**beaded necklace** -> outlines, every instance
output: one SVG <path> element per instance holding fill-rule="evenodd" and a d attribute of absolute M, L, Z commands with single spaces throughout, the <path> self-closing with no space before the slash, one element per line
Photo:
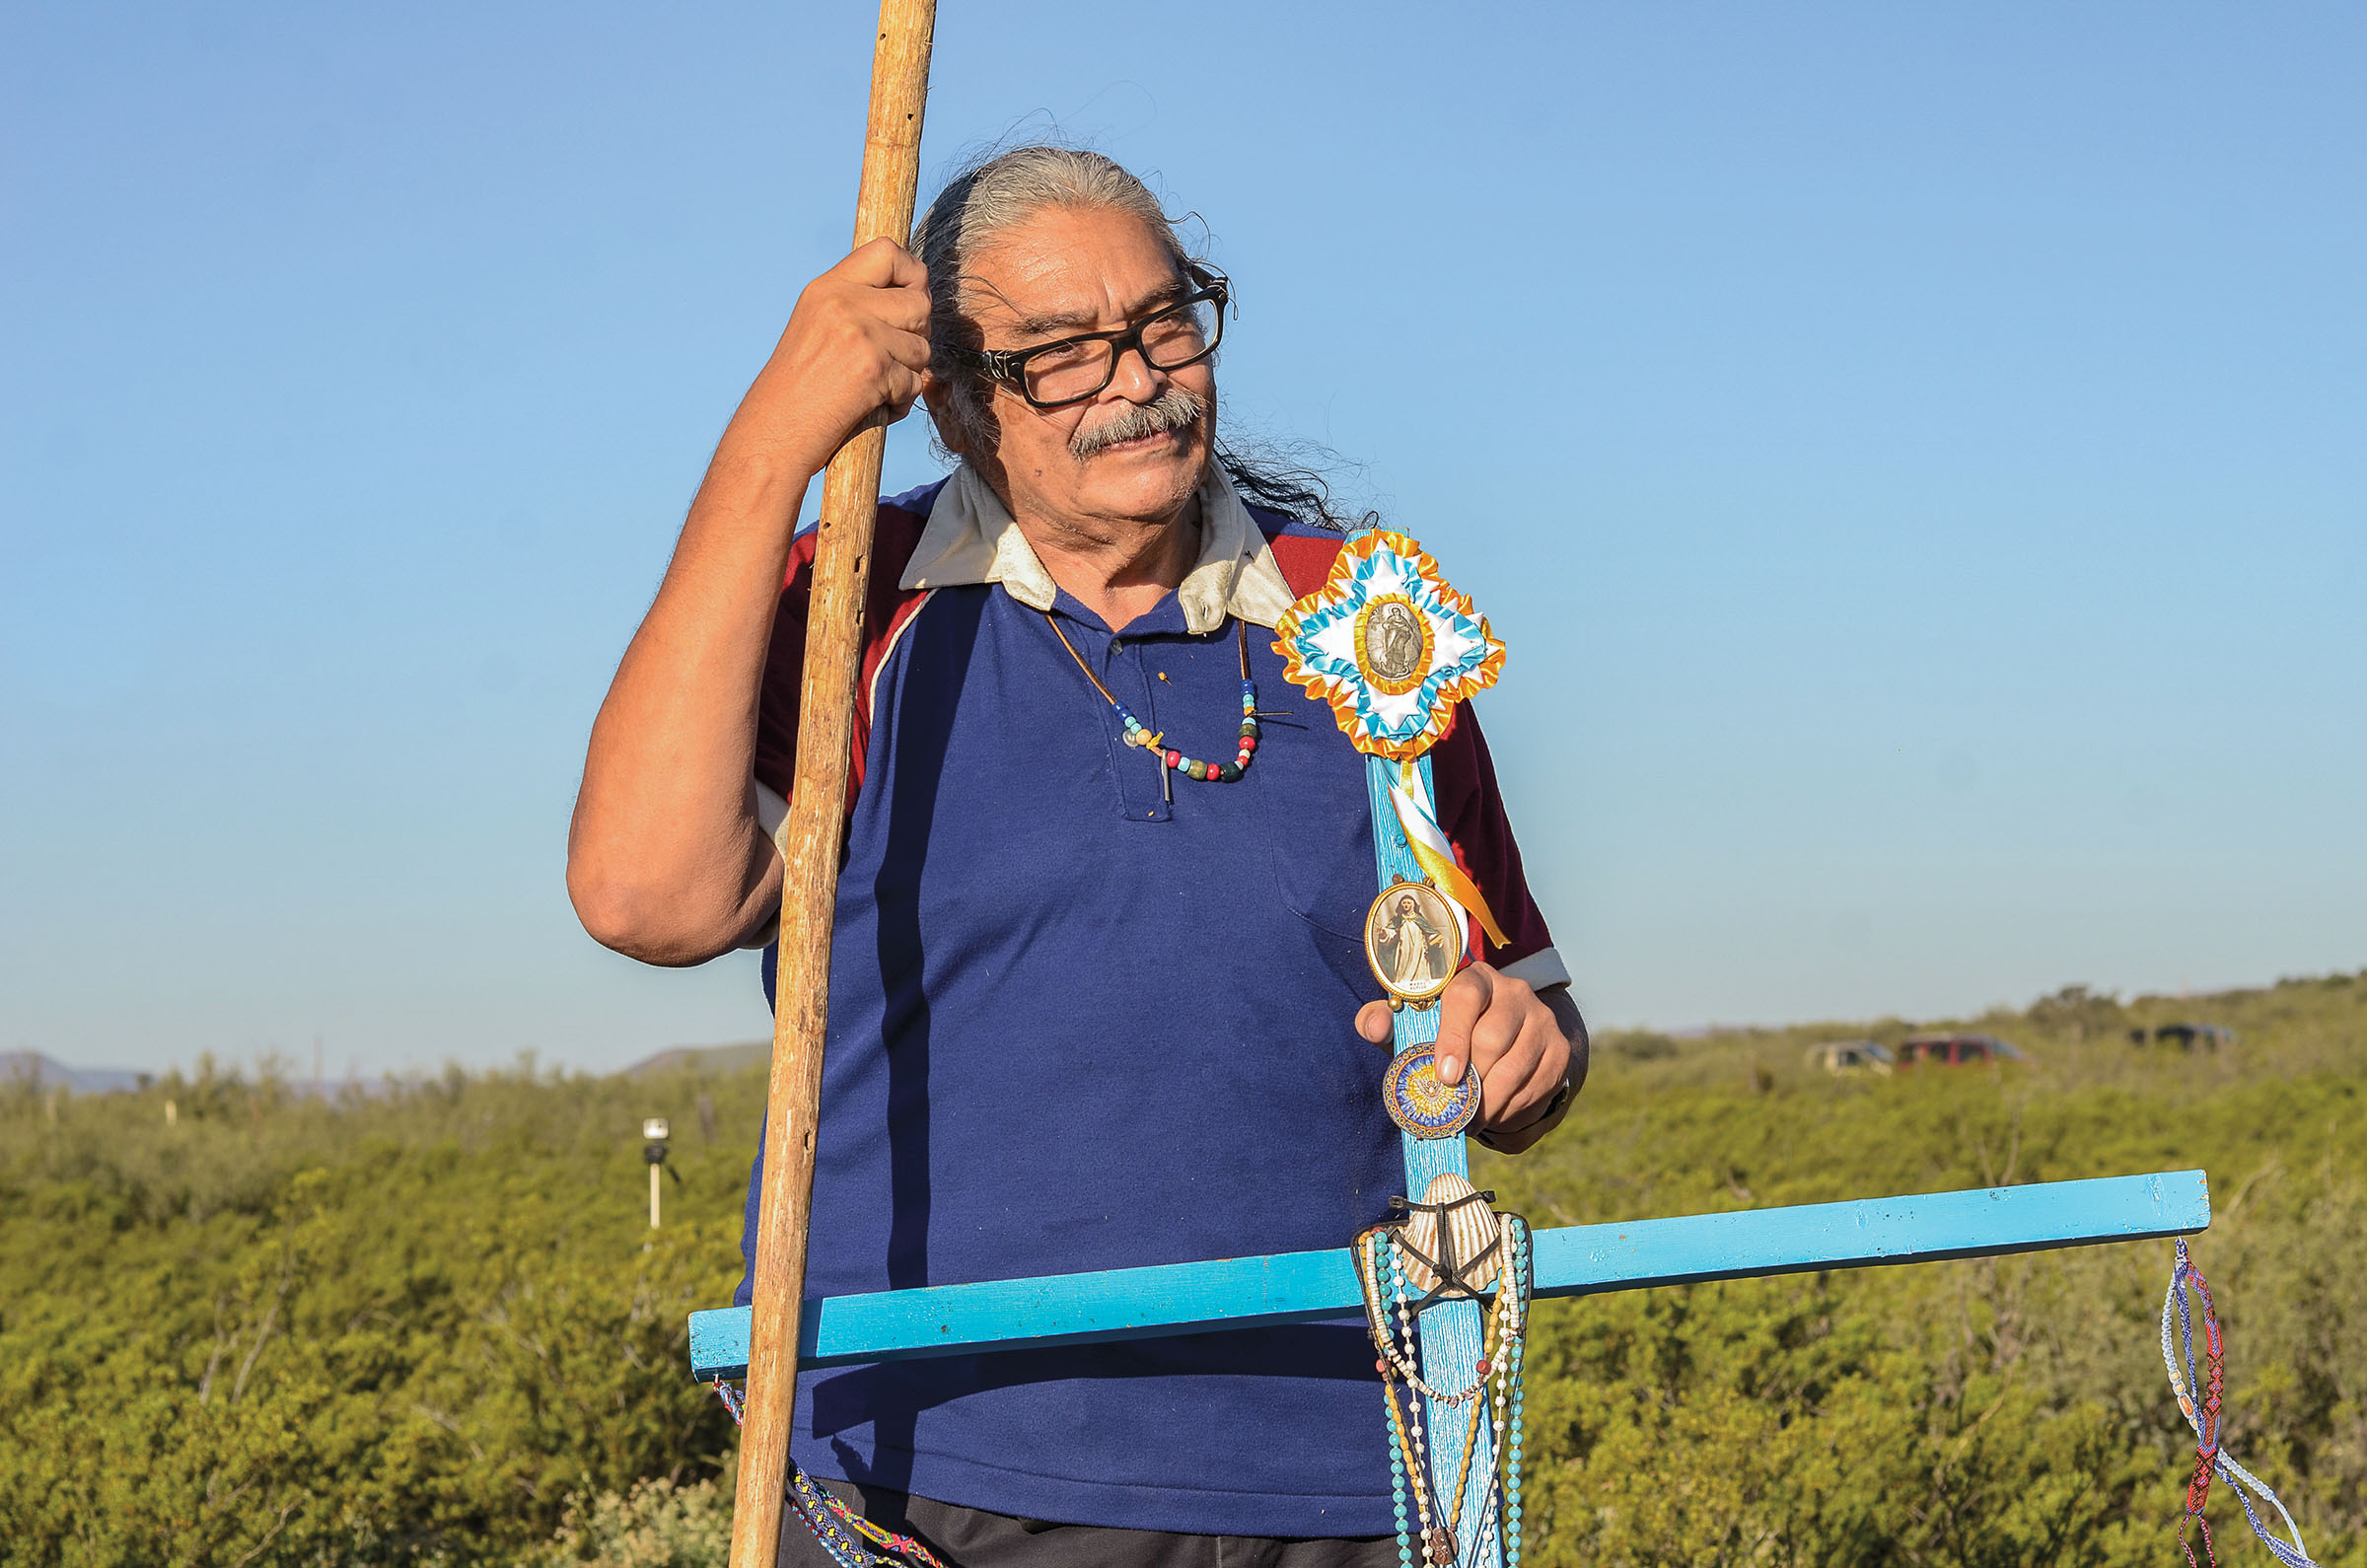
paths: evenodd
<path fill-rule="evenodd" d="M 1507 1244 L 1506 1271 L 1483 1318 L 1482 1342 L 1493 1339 L 1493 1351 L 1478 1362 L 1476 1380 L 1469 1388 L 1440 1391 L 1420 1376 L 1411 1303 L 1414 1292 L 1398 1229 L 1384 1225 L 1361 1235 L 1352 1249 L 1383 1382 L 1392 1453 L 1392 1481 L 1400 1564 L 1412 1568 L 1417 1558 L 1441 1568 L 1457 1560 L 1457 1534 L 1483 1425 L 1491 1429 L 1493 1460 L 1480 1502 L 1480 1524 L 1500 1523 L 1504 1568 L 1517 1568 L 1521 1555 L 1523 1412 L 1522 1348 L 1531 1286 L 1529 1227 L 1518 1216 L 1503 1215 Z M 1433 1468 L 1444 1456 L 1437 1431 L 1424 1434 L 1422 1408 L 1425 1397 L 1450 1406 L 1469 1402 L 1470 1413 L 1451 1493 Z M 1410 1488 L 1413 1504 L 1410 1519 L 1405 1501 Z"/>
<path fill-rule="evenodd" d="M 1165 746 L 1163 734 L 1144 727 L 1108 689 L 1065 636 L 1054 616 L 1044 611 L 1047 623 L 1096 690 L 1113 708 L 1123 724 L 1125 743 L 1151 751 L 1160 764 L 1163 796 L 1172 803 L 1171 775 L 1179 771 L 1199 782 L 1238 782 L 1250 765 L 1257 748 L 1259 732 L 1255 687 L 1251 676 L 1247 648 L 1247 621 L 1236 620 L 1242 686 L 1242 719 L 1236 759 L 1222 764 L 1197 760 Z"/>

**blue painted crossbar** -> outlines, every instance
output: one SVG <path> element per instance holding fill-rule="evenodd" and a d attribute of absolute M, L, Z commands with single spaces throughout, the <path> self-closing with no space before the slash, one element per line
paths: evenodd
<path fill-rule="evenodd" d="M 1987 1255 L 2190 1234 L 2208 1228 L 2208 1180 L 2201 1170 L 1563 1228 L 1535 1234 L 1535 1294 L 1558 1297 L 1751 1276 Z M 801 1365 L 821 1367 L 1308 1321 L 1360 1312 L 1359 1288 L 1347 1248 L 810 1299 L 802 1316 Z M 688 1320 L 692 1371 L 700 1381 L 745 1375 L 751 1312 L 737 1308 L 694 1313 Z"/>

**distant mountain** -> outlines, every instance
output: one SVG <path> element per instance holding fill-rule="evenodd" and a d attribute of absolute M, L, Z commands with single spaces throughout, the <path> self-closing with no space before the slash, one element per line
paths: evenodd
<path fill-rule="evenodd" d="M 621 1069 L 618 1076 L 642 1077 L 660 1072 L 690 1068 L 711 1072 L 729 1072 L 763 1063 L 769 1058 L 770 1041 L 701 1047 L 683 1046 L 663 1050 Z"/>
<path fill-rule="evenodd" d="M 8 1052 L 0 1054 L 0 1084 L 27 1084 L 36 1089 L 67 1088 L 78 1094 L 136 1092 L 150 1076 L 130 1070 L 69 1067 L 37 1052 Z"/>
<path fill-rule="evenodd" d="M 0 1052 L 0 1088 L 25 1083 L 37 1090 L 64 1088 L 80 1095 L 138 1091 L 156 1076 L 130 1070 L 70 1067 L 39 1052 Z M 766 1062 L 770 1052 L 769 1040 L 736 1044 L 673 1047 L 655 1053 L 620 1070 L 618 1076 L 641 1077 L 684 1068 L 724 1074 Z M 355 1088 L 367 1095 L 384 1094 L 390 1086 L 381 1080 L 354 1084 L 290 1081 L 284 1086 L 289 1093 L 334 1100 Z"/>

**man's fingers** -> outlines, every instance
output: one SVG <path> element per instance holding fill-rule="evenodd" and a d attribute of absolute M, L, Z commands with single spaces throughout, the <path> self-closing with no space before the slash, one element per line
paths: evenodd
<path fill-rule="evenodd" d="M 1528 1019 L 1531 1000 L 1526 987 L 1498 976 L 1493 985 L 1489 1004 L 1472 1027 L 1470 1059 L 1472 1066 L 1483 1074 L 1491 1071 L 1498 1060 L 1514 1047 Z"/>
<path fill-rule="evenodd" d="M 910 331 L 892 328 L 876 334 L 886 353 L 899 365 L 915 373 L 927 368 L 930 356 L 930 344 L 927 337 Z"/>
<path fill-rule="evenodd" d="M 1440 1024 L 1435 1048 L 1435 1060 L 1440 1080 L 1450 1085 L 1458 1084 L 1472 1052 L 1472 1030 L 1491 1002 L 1496 972 L 1486 963 L 1473 963 L 1453 978 L 1440 1000 Z"/>
<path fill-rule="evenodd" d="M 858 247 L 835 268 L 851 280 L 877 287 L 899 287 L 926 284 L 927 272 L 921 262 L 901 246 L 882 237 Z"/>
<path fill-rule="evenodd" d="M 870 299 L 883 321 L 902 331 L 921 335 L 925 339 L 929 324 L 930 301 L 924 288 L 914 286 L 876 291 Z"/>
<path fill-rule="evenodd" d="M 1483 1068 L 1481 1106 L 1477 1118 L 1482 1126 L 1517 1125 L 1531 1118 L 1558 1087 L 1559 1074 L 1551 1069 L 1551 1045 L 1557 1033 L 1549 1014 L 1541 1007 L 1531 1011 L 1515 1040 L 1492 1065 Z"/>
<path fill-rule="evenodd" d="M 905 417 L 921 392 L 922 382 L 918 373 L 901 365 L 890 364 L 882 384 L 882 400 L 856 429 L 860 430 L 893 425 Z"/>
<path fill-rule="evenodd" d="M 1377 1044 L 1389 1044 L 1394 1031 L 1391 1009 L 1386 1001 L 1374 1001 L 1361 1008 L 1356 1017 L 1355 1025 L 1360 1036 L 1369 1042 Z"/>

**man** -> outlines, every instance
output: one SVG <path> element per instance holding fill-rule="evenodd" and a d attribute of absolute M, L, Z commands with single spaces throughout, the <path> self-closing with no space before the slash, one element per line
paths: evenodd
<path fill-rule="evenodd" d="M 853 794 L 836 918 L 808 1291 L 834 1294 L 1340 1246 L 1403 1188 L 1399 1139 L 1379 1101 L 1392 1027 L 1361 951 L 1375 871 L 1363 763 L 1323 707 L 1283 681 L 1269 627 L 1323 577 L 1339 544 L 1313 492 L 1227 457 L 1215 439 L 1215 359 L 1227 285 L 1186 253 L 1141 181 L 1097 154 L 1026 147 L 973 167 L 938 196 L 907 250 L 875 242 L 813 281 L 722 439 L 661 588 L 597 719 L 570 842 L 569 890 L 591 933 L 651 963 L 692 964 L 766 939 L 782 879 L 770 831 L 790 783 L 813 535 L 792 536 L 806 485 L 849 436 L 924 400 L 955 474 L 881 505 L 856 720 Z M 805 1375 L 793 1458 L 846 1499 L 963 1563 L 1384 1563 L 1396 1560 L 1379 1383 L 1361 1329 L 1345 1323 L 935 1360 Z M 1503 817 L 1478 727 L 1467 712 L 1433 753 L 1439 815 L 1512 941 L 1477 954 L 1441 999 L 1441 1075 L 1481 1074 L 1480 1134 L 1516 1152 L 1550 1130 L 1585 1072 L 1585 1034 Z M 1261 714 L 1258 745 L 1236 751 L 1245 673 Z M 1162 740 L 1129 745 L 1119 705 Z M 1169 765 L 1186 754 L 1211 762 L 1205 782 Z M 789 1562 L 819 1561 L 812 1541 L 784 1540 Z M 1295 498 L 1298 519 L 1249 503 Z"/>

